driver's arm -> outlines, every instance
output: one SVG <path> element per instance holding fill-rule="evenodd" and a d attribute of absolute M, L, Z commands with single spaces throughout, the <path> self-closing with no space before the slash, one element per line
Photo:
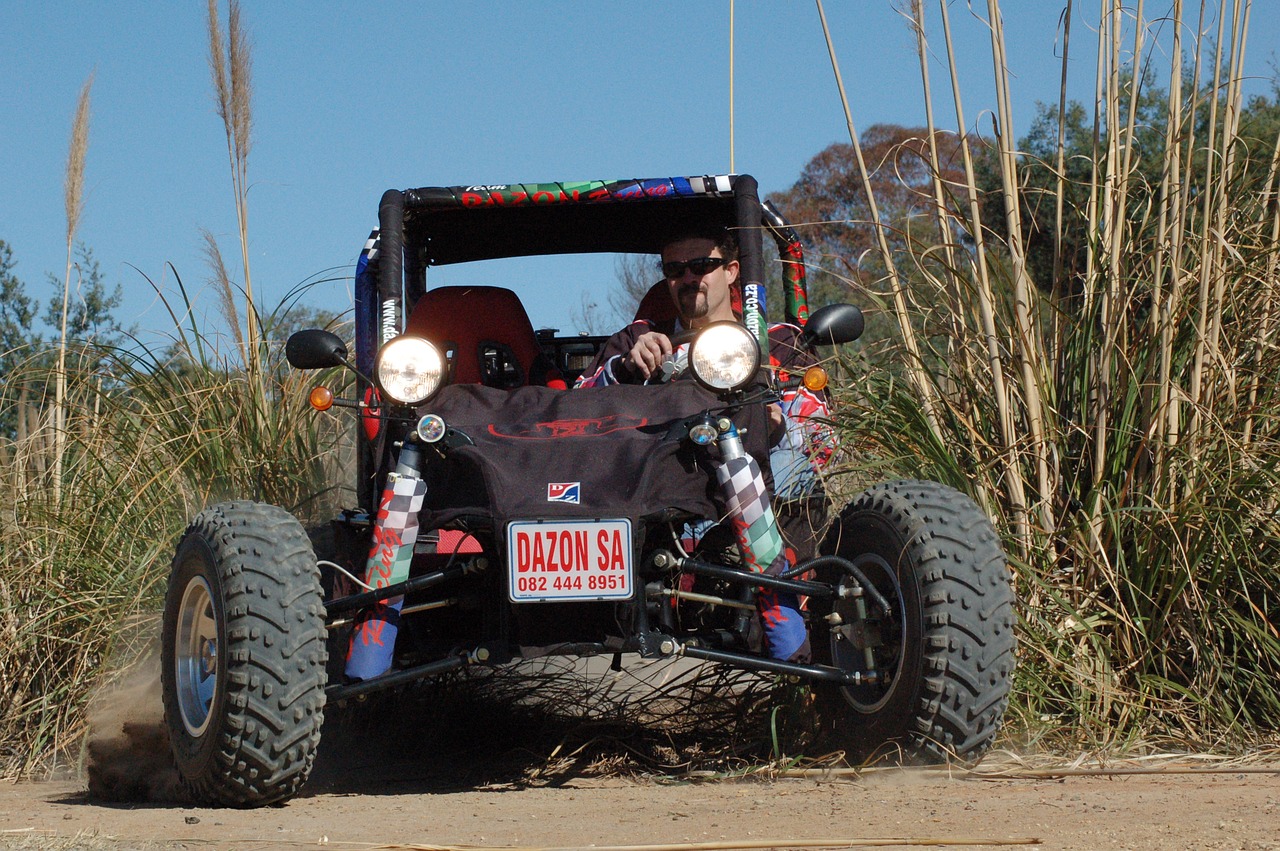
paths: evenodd
<path fill-rule="evenodd" d="M 574 387 L 581 388 L 601 387 L 619 383 L 639 383 L 645 380 L 646 375 L 660 369 L 663 355 L 653 360 L 654 352 L 671 351 L 671 342 L 665 335 L 653 330 L 653 325 L 646 321 L 638 320 L 615 334 L 605 343 L 592 363 L 577 381 Z M 636 363 L 652 363 L 647 374 L 638 366 L 630 366 L 633 351 L 636 351 Z M 641 342 L 646 336 L 652 339 Z"/>
<path fill-rule="evenodd" d="M 626 354 L 620 357 L 614 368 L 615 374 L 623 381 L 630 379 L 637 383 L 645 381 L 659 371 L 664 360 L 670 357 L 673 352 L 671 341 L 665 334 L 657 331 L 649 331 L 639 336 Z"/>

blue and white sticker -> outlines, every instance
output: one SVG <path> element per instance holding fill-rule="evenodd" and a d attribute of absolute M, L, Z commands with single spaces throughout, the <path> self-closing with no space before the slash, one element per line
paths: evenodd
<path fill-rule="evenodd" d="M 580 482 L 567 482 L 565 483 L 548 483 L 547 490 L 547 501 L 561 503 L 580 504 Z"/>

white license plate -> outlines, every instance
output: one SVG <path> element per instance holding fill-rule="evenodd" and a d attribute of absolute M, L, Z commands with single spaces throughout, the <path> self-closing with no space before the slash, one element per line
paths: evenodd
<path fill-rule="evenodd" d="M 629 519 L 608 520 L 539 522 L 521 521 L 509 523 L 507 530 L 507 556 L 510 599 L 515 602 L 538 601 L 613 600 L 630 598 L 632 594 L 632 531 Z"/>

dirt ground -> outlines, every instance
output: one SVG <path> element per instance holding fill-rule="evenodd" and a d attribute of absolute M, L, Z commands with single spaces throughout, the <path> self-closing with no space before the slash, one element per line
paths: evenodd
<path fill-rule="evenodd" d="M 737 769 L 762 763 L 752 732 L 767 726 L 750 717 L 752 701 L 737 698 L 720 709 L 705 697 L 677 707 L 679 717 L 702 712 L 691 734 L 671 725 L 657 734 L 652 710 L 674 685 L 696 693 L 705 682 L 696 671 L 648 679 L 644 693 L 620 674 L 538 680 L 533 691 L 580 710 L 576 718 L 527 706 L 519 691 L 477 700 L 467 690 L 398 695 L 384 703 L 326 710 L 326 725 L 314 772 L 302 794 L 283 805 L 250 810 L 200 808 L 182 802 L 163 730 L 155 671 L 149 671 L 102 698 L 93 717 L 88 760 L 96 794 L 89 795 L 86 779 L 0 784 L 0 849 L 224 849 L 311 847 L 363 849 L 380 847 L 561 848 L 664 846 L 691 851 L 731 848 L 998 846 L 1032 844 L 1055 849 L 1280 849 L 1280 761 L 1219 764 L 1196 758 L 1112 762 L 1106 775 L 994 753 L 971 773 L 933 769 L 812 772 L 725 779 Z"/>
<path fill-rule="evenodd" d="M 178 848 L 227 849 L 324 846 L 335 848 L 473 846 L 496 847 L 559 847 L 714 844 L 718 848 L 886 845 L 938 846 L 1037 844 L 1056 849 L 1280 849 L 1280 775 L 1249 773 L 1152 775 L 999 780 L 951 778 L 931 771 L 876 773 L 857 778 L 669 783 L 581 779 L 551 787 L 519 788 L 503 785 L 444 792 L 428 791 L 411 778 L 370 792 L 361 783 L 332 778 L 283 806 L 247 811 L 168 805 L 106 805 L 89 800 L 77 782 L 24 783 L 0 787 L 0 848 Z"/>

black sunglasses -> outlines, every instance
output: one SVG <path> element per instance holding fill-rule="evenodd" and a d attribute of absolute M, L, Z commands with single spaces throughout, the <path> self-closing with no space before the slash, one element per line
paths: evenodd
<path fill-rule="evenodd" d="M 703 276 L 726 264 L 728 259 L 720 257 L 703 257 L 682 261 L 666 261 L 661 264 L 661 270 L 666 278 L 673 280 L 683 277 L 685 270 L 688 269 L 698 276 Z"/>

